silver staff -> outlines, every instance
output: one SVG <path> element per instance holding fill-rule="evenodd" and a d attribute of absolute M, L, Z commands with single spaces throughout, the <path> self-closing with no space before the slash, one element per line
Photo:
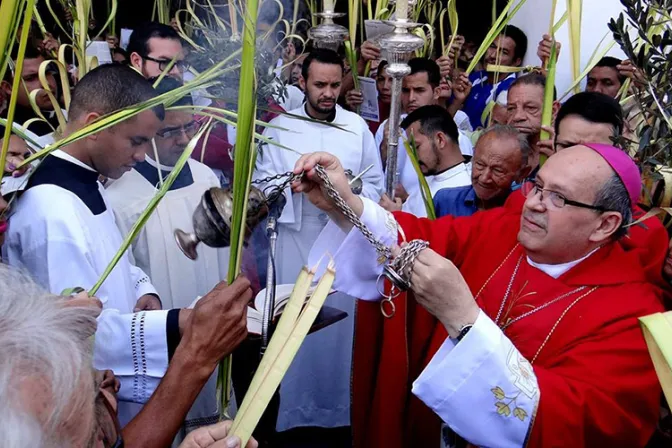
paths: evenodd
<path fill-rule="evenodd" d="M 409 21 L 401 8 L 397 7 L 397 18 L 393 21 L 384 22 L 395 27 L 393 31 L 380 37 L 378 41 L 382 51 L 382 59 L 387 60 L 388 64 L 386 68 L 387 72 L 392 78 L 392 88 L 390 114 L 388 121 L 387 155 L 386 166 L 386 192 L 390 199 L 394 199 L 396 185 L 398 181 L 397 161 L 401 107 L 401 92 L 403 78 L 411 73 L 408 62 L 415 51 L 424 45 L 424 40 L 408 31 L 421 25 Z M 399 0 L 407 1 L 410 5 L 414 4 L 415 0 Z"/>
<path fill-rule="evenodd" d="M 313 15 L 321 19 L 321 24 L 308 30 L 308 37 L 314 41 L 314 46 L 317 48 L 330 49 L 334 51 L 338 51 L 339 47 L 347 38 L 349 34 L 347 28 L 334 23 L 333 19 L 344 16 L 344 13 L 335 13 L 332 5 L 325 2 L 324 7 L 324 11 L 320 13 L 314 13 Z"/>

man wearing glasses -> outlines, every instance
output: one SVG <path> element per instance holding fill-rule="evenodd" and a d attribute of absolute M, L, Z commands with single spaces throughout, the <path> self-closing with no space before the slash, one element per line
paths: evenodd
<path fill-rule="evenodd" d="M 149 22 L 134 30 L 130 37 L 127 49 L 130 65 L 136 69 L 146 78 L 159 77 L 174 58 L 175 63 L 167 75 L 181 81 L 189 67 L 185 61 L 185 53 L 179 36 L 173 28 L 164 24 L 153 22 Z"/>
<path fill-rule="evenodd" d="M 311 251 L 310 260 L 333 253 L 338 275 L 333 288 L 359 297 L 352 386 L 354 446 L 411 446 L 438 447 L 442 424 L 445 439 L 454 436 L 475 446 L 619 446 L 645 446 L 658 421 L 660 389 L 637 318 L 663 310 L 660 292 L 650 282 L 637 254 L 619 243 L 626 236 L 641 189 L 640 171 L 626 153 L 610 145 L 588 143 L 567 148 L 550 157 L 540 170 L 533 185 L 525 185 L 523 208 L 509 204 L 462 218 L 446 217 L 432 221 L 397 212 L 391 215 L 368 199 L 357 197 L 350 190 L 338 160 L 327 152 L 304 155 L 293 171 L 306 173 L 293 187 L 295 192 L 306 192 L 310 201 L 332 217 Z M 326 195 L 313 167 L 320 163 L 346 203 L 380 242 L 395 252 L 402 243 L 418 239 L 429 242 L 429 248 L 421 249 L 404 275 L 410 279 L 410 294 L 391 291 L 386 279 L 384 292 L 397 307 L 391 319 L 382 317 L 380 280 L 384 271 L 374 248 Z"/>
<path fill-rule="evenodd" d="M 203 296 L 227 274 L 229 254 L 229 248 L 216 249 L 204 246 L 199 247 L 197 261 L 190 260 L 179 250 L 172 232 L 177 228 L 193 233 L 192 215 L 204 192 L 210 188 L 219 186 L 219 181 L 211 169 L 191 158 L 184 167 L 132 246 L 132 252 L 136 265 L 145 271 L 157 288 L 164 309 L 187 308 L 198 296 Z M 127 234 L 163 182 L 170 173 L 199 127 L 190 110 L 168 110 L 161 127 L 146 152 L 145 160 L 135 164 L 134 168 L 108 187 L 107 191 L 121 234 Z M 215 389 L 216 381 L 213 375 L 187 416 L 183 430 L 194 429 L 197 420 L 201 425 L 216 418 L 218 414 Z M 161 94 L 168 92 L 182 85 L 172 77 L 164 77 L 155 89 Z M 187 96 L 172 105 L 175 107 L 191 106 L 191 98 Z"/>

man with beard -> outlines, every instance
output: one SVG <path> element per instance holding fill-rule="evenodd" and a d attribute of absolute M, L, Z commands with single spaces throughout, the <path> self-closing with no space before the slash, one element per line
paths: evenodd
<path fill-rule="evenodd" d="M 413 137 L 416 147 L 419 167 L 426 179 L 431 196 L 428 200 L 432 201 L 435 194 L 441 189 L 466 186 L 470 184 L 469 170 L 458 145 L 458 129 L 449 112 L 441 106 L 435 105 L 429 105 L 415 110 L 405 118 L 401 125 L 408 135 Z M 393 203 L 385 195 L 379 204 L 389 211 L 402 210 L 419 217 L 427 217 L 427 212 L 421 189 L 412 193 L 402 205 L 398 197 Z"/>
<path fill-rule="evenodd" d="M 406 446 L 438 447 L 442 423 L 460 439 L 457 446 L 531 446 L 622 447 L 645 446 L 658 420 L 660 388 L 637 318 L 663 310 L 660 296 L 648 282 L 637 255 L 623 249 L 618 241 L 627 234 L 641 186 L 638 167 L 624 152 L 612 146 L 589 143 L 566 149 L 549 158 L 540 170 L 535 183 L 525 183 L 523 206 L 506 206 L 460 218 L 446 217 L 432 221 L 401 213 L 390 214 L 371 201 L 352 194 L 337 159 L 326 153 L 307 154 L 297 163 L 294 172 L 306 174 L 292 186 L 332 217 L 311 253 L 311 261 L 328 252 L 334 255 L 338 275 L 333 288 L 360 296 L 353 376 L 353 425 L 355 446 L 396 448 Z M 320 164 L 343 199 L 380 243 L 398 257 L 399 246 L 417 239 L 426 241 L 403 274 L 410 280 L 409 294 L 391 291 L 376 250 L 327 195 L 314 169 Z M 382 290 L 391 297 L 380 303 Z"/>
<path fill-rule="evenodd" d="M 498 123 L 506 123 L 505 110 L 507 102 L 507 91 L 516 78 L 515 73 L 508 74 L 499 72 L 489 72 L 484 70 L 470 74 L 470 80 L 472 84 L 472 90 L 462 110 L 469 116 L 473 129 L 485 126 L 482 120 L 483 113 L 489 103 L 494 100 L 493 115 L 494 121 Z M 487 51 L 484 60 L 485 64 L 517 67 L 521 66 L 527 50 L 527 38 L 523 31 L 512 25 L 507 25 L 493 43 Z"/>
<path fill-rule="evenodd" d="M 435 209 L 437 218 L 448 215 L 453 216 L 469 216 L 480 210 L 486 210 L 503 205 L 510 193 L 515 182 L 522 182 L 530 172 L 528 161 L 530 146 L 525 136 L 521 134 L 513 127 L 505 125 L 494 125 L 486 130 L 479 138 L 475 146 L 472 162 L 471 184 L 465 187 L 449 188 L 438 191 L 434 197 Z"/>
<path fill-rule="evenodd" d="M 537 147 L 540 137 L 546 79 L 544 75 L 537 73 L 530 73 L 516 79 L 509 88 L 506 107 L 507 123 L 515 128 L 522 134 L 527 137 L 532 150 L 528 163 L 532 170 L 532 177 L 538 169 L 540 152 Z M 555 115 L 560 107 L 559 103 L 554 102 L 552 114 Z"/>
<path fill-rule="evenodd" d="M 272 120 L 264 132 L 265 136 L 292 151 L 270 144 L 264 145 L 259 151 L 254 178 L 259 180 L 291 171 L 300 156 L 318 149 L 332 153 L 345 168 L 357 174 L 372 166 L 362 177 L 364 195 L 377 203 L 383 191 L 383 178 L 380 158 L 372 136 L 364 120 L 359 116 L 336 105 L 340 93 L 344 64 L 340 56 L 331 50 L 319 49 L 310 53 L 304 61 L 301 84 L 306 96 L 306 102 L 301 108 L 289 111 L 300 119 L 282 115 Z M 327 299 L 327 305 L 344 310 L 350 315 L 347 319 L 309 336 L 301 347 L 280 387 L 280 409 L 277 427 L 279 432 L 298 427 L 342 428 L 350 425 L 350 374 L 354 305 L 351 299 L 337 293 Z M 288 186 L 284 193 L 286 204 L 278 221 L 276 276 L 278 284 L 294 283 L 302 267 L 306 264 L 310 248 L 328 221 L 327 215 L 315 207 L 302 195 L 292 195 Z M 263 190 L 272 185 L 282 183 L 285 178 L 258 185 Z M 322 434 L 322 443 L 329 438 Z M 347 439 L 349 431 L 342 429 Z"/>
<path fill-rule="evenodd" d="M 403 79 L 401 100 L 402 108 L 405 113 L 401 117 L 402 121 L 409 114 L 421 107 L 429 105 L 439 105 L 441 90 L 440 86 L 441 78 L 439 66 L 435 61 L 425 58 L 413 58 L 409 62 L 411 73 Z M 399 186 L 398 184 L 396 197 L 404 201 L 412 194 L 419 191 L 420 186 L 417 175 L 407 155 L 404 143 L 405 134 L 402 129 L 397 148 L 397 167 Z M 384 165 L 387 155 L 387 135 L 389 131 L 386 119 L 378 129 L 375 136 L 377 146 L 380 150 Z M 463 132 L 459 132 L 458 143 L 462 154 L 470 158 L 473 153 L 473 147 L 469 139 Z"/>

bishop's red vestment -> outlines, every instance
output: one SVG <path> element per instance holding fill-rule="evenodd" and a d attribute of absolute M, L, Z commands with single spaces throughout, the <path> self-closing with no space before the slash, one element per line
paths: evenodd
<path fill-rule="evenodd" d="M 654 269 L 662 270 L 662 258 L 658 267 L 642 267 L 642 249 L 618 243 L 605 245 L 556 279 L 531 265 L 517 239 L 520 224 L 521 204 L 513 202 L 503 207 L 463 218 L 445 217 L 433 222 L 402 213 L 394 214 L 407 241 L 418 239 L 428 240 L 433 250 L 451 260 L 460 270 L 483 312 L 499 326 L 524 358 L 531 363 L 540 393 L 537 408 L 531 413 L 518 415 L 521 419 L 532 418 L 525 442 L 529 447 L 545 447 L 644 446 L 652 433 L 658 418 L 660 389 L 637 318 L 662 311 L 661 292 L 649 280 Z M 359 301 L 355 338 L 352 418 L 355 447 L 439 447 L 441 419 L 411 392 L 411 386 L 447 338 L 444 327 L 409 296 L 403 294 L 395 299 L 396 313 L 390 320 L 382 317 L 379 303 Z M 497 414 L 496 402 L 497 388 L 493 388 L 492 411 Z M 468 415 L 471 410 L 466 405 L 463 412 Z"/>

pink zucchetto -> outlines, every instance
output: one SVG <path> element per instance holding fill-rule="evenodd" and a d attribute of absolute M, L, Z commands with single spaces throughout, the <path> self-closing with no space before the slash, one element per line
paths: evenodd
<path fill-rule="evenodd" d="M 633 160 L 627 153 L 620 149 L 611 145 L 595 143 L 583 143 L 582 146 L 586 146 L 601 155 L 604 159 L 612 168 L 620 178 L 628 192 L 633 208 L 637 203 L 640 196 L 642 185 L 640 172 L 637 166 Z"/>

